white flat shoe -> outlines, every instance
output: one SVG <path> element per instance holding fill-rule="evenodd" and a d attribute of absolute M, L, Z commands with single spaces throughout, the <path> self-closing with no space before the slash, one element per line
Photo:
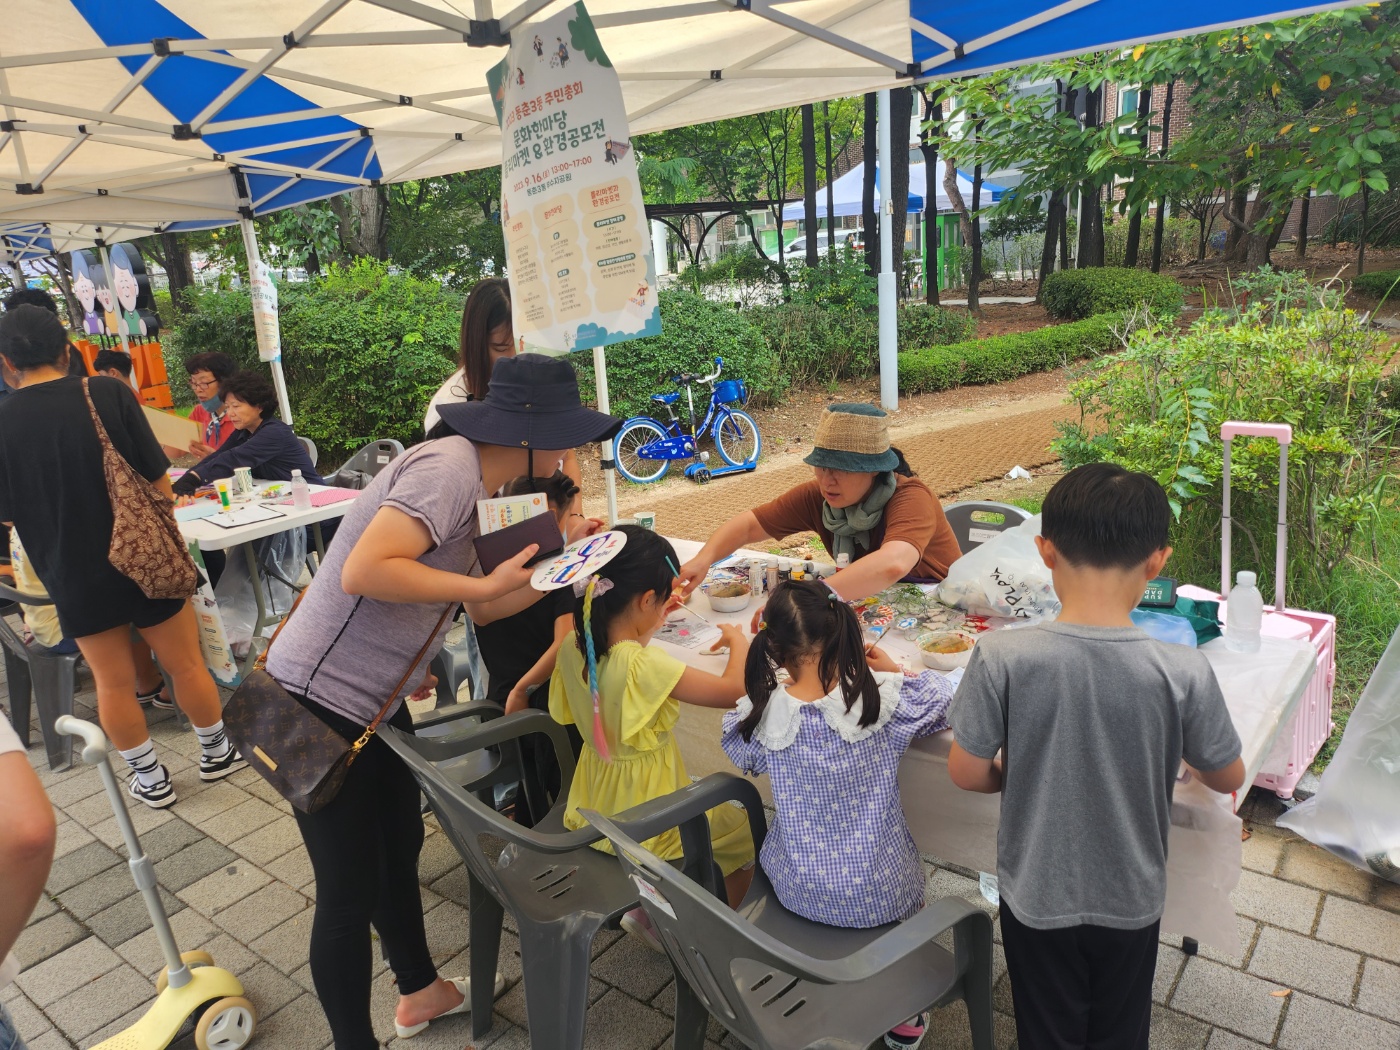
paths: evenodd
<path fill-rule="evenodd" d="M 416 1025 L 406 1026 L 395 1023 L 397 1038 L 408 1039 L 420 1034 L 427 1029 L 432 1021 L 440 1018 L 471 1012 L 470 978 L 448 978 L 448 982 L 454 985 L 463 996 L 463 1001 L 458 1005 Z M 495 979 L 493 996 L 499 996 L 505 988 L 504 977 L 498 973 Z"/>

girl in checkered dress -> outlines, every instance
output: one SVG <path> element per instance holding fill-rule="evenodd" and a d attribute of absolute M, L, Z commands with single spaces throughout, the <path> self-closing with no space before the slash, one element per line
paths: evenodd
<path fill-rule="evenodd" d="M 945 678 L 931 671 L 909 678 L 879 649 L 865 653 L 859 621 L 852 609 L 821 581 L 793 581 L 777 586 L 747 657 L 745 682 L 748 693 L 724 719 L 723 747 L 738 767 L 749 774 L 768 773 L 777 815 L 762 848 L 759 862 L 784 907 L 811 920 L 843 927 L 868 928 L 907 919 L 924 906 L 925 872 L 904 818 L 897 780 L 898 762 L 914 739 L 947 728 L 946 713 L 954 691 Z M 898 1050 L 917 1046 L 925 1030 L 922 1014 L 886 1035 L 887 1045 Z M 786 670 L 789 680 L 779 684 L 777 669 Z"/>

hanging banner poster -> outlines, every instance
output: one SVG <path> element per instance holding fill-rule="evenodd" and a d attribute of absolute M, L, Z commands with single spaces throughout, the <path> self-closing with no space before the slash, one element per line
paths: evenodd
<path fill-rule="evenodd" d="M 241 674 L 228 642 L 223 620 L 200 548 L 196 541 L 188 541 L 188 550 L 197 567 L 199 585 L 192 600 L 200 630 L 201 647 L 206 664 L 218 684 L 226 688 L 235 688 L 241 681 Z"/>
<path fill-rule="evenodd" d="M 250 290 L 260 362 L 272 362 L 281 359 L 280 330 L 278 318 L 278 296 L 276 287 L 273 281 L 270 267 L 262 260 L 255 260 L 250 269 Z"/>
<path fill-rule="evenodd" d="M 513 307 L 514 330 L 521 348 L 556 352 L 584 350 L 661 333 L 652 244 L 619 82 L 582 1 L 549 18 L 515 28 L 507 58 L 488 72 L 488 81 L 503 135 L 502 213 Z"/>

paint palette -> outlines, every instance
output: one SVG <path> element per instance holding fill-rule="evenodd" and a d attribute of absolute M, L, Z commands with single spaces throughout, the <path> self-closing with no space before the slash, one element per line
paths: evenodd
<path fill-rule="evenodd" d="M 531 584 L 534 589 L 548 592 L 573 584 L 575 580 L 585 578 L 604 566 L 620 553 L 626 542 L 626 535 L 619 531 L 608 531 L 573 542 L 566 546 L 562 552 L 539 565 L 532 575 Z"/>

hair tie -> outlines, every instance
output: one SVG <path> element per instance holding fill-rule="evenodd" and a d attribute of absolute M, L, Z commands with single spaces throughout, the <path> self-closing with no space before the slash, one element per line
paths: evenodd
<path fill-rule="evenodd" d="M 758 631 L 760 632 L 764 631 L 768 628 L 768 624 L 766 620 L 760 620 L 758 626 Z"/>
<path fill-rule="evenodd" d="M 613 588 L 613 581 L 607 578 L 601 577 L 596 574 L 591 575 L 577 579 L 572 583 L 573 591 L 576 597 L 583 597 L 591 584 L 595 597 L 605 594 Z"/>
<path fill-rule="evenodd" d="M 839 600 L 844 600 L 835 590 L 833 585 L 826 579 L 822 577 L 821 582 L 828 591 L 827 599 L 830 603 L 834 603 Z"/>

